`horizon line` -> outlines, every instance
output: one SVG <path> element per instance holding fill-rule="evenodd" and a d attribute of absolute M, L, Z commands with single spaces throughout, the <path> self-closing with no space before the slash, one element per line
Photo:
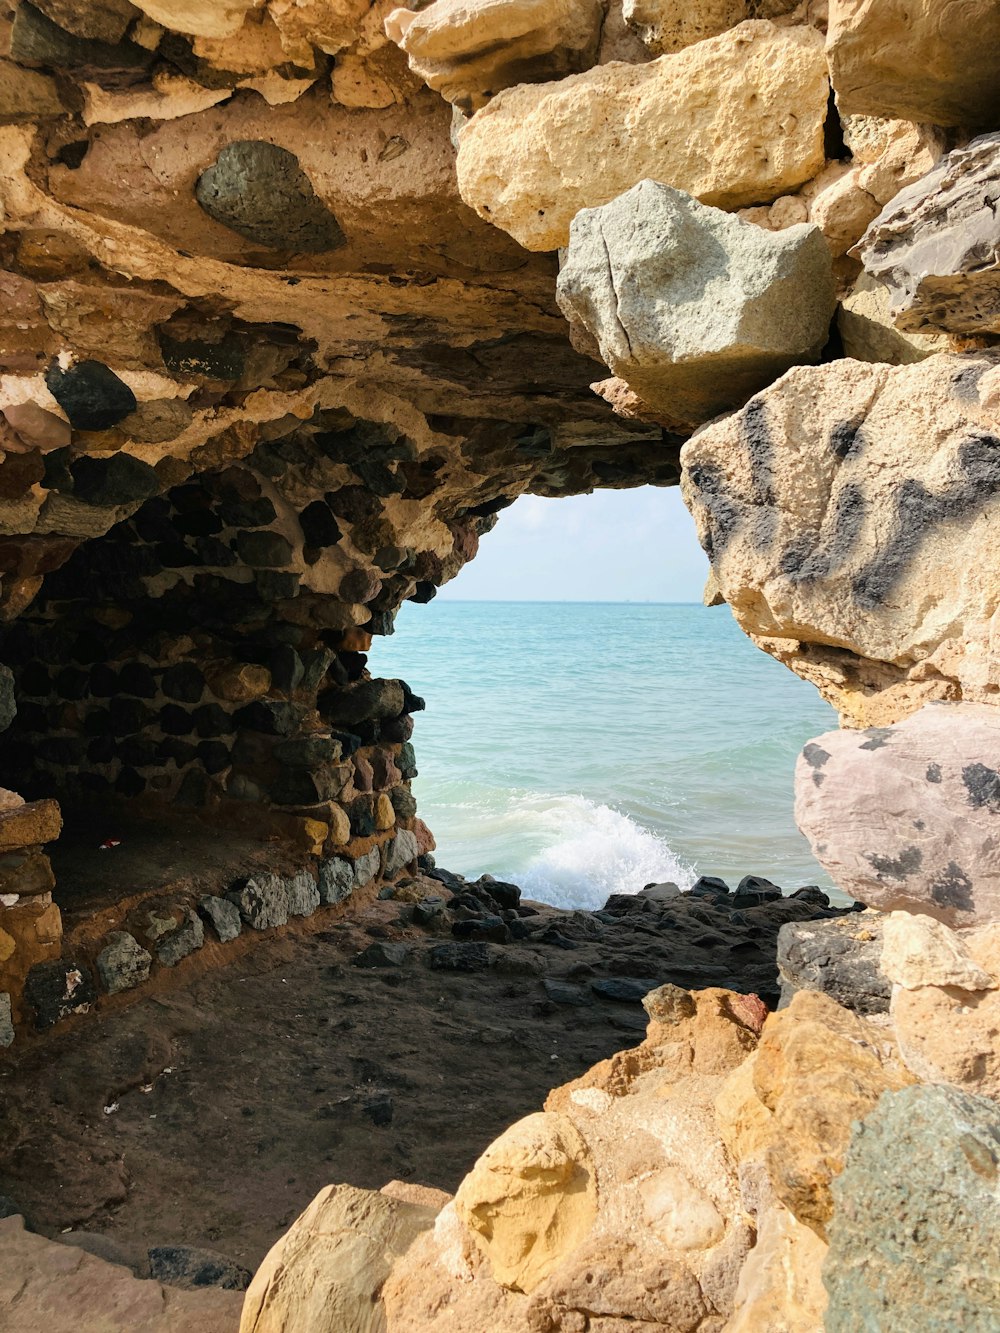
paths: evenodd
<path fill-rule="evenodd" d="M 704 607 L 704 603 L 699 600 L 619 599 L 549 598 L 493 598 L 489 597 L 471 598 L 446 597 L 432 600 L 457 604 L 552 605 L 646 605 L 669 606 L 701 606 L 707 610 L 712 608 Z"/>

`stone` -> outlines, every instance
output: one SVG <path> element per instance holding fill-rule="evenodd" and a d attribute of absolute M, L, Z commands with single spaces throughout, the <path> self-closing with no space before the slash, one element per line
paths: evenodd
<path fill-rule="evenodd" d="M 71 427 L 66 421 L 31 401 L 6 406 L 3 410 L 3 416 L 25 446 L 45 452 L 68 446 L 72 437 Z"/>
<path fill-rule="evenodd" d="M 388 941 L 375 941 L 358 954 L 353 961 L 355 966 L 365 968 L 399 967 L 405 962 L 409 954 L 409 950 L 405 944 Z"/>
<path fill-rule="evenodd" d="M 992 209 L 1000 156 L 1000 132 L 979 137 L 948 154 L 923 177 L 896 195 L 869 225 L 857 249 L 868 274 L 888 288 L 890 316 L 897 327 L 912 334 L 948 333 L 974 335 L 1000 332 L 1000 227 Z"/>
<path fill-rule="evenodd" d="M 254 244 L 270 249 L 306 253 L 325 253 L 347 244 L 338 220 L 319 197 L 295 155 L 286 149 L 262 140 L 242 140 L 226 144 L 213 165 L 199 175 L 195 198 L 204 210 L 218 222 Z"/>
<path fill-rule="evenodd" d="M 667 983 L 647 992 L 642 998 L 642 1005 L 651 1020 L 663 1026 L 670 1026 L 695 1017 L 697 1013 L 697 1005 L 693 996 L 687 991 L 672 984 Z"/>
<path fill-rule="evenodd" d="M 884 921 L 881 966 L 886 976 L 896 985 L 912 991 L 925 987 L 955 987 L 968 991 L 982 991 L 996 988 L 998 980 L 971 958 L 966 942 L 968 935 L 961 937 L 933 917 L 901 911 L 888 913 Z"/>
<path fill-rule="evenodd" d="M 943 1086 L 917 1086 L 888 1094 L 858 1125 L 840 1175 L 833 1185 L 835 1211 L 830 1227 L 830 1248 L 822 1274 L 830 1298 L 824 1326 L 828 1333 L 851 1333 L 866 1327 L 924 1330 L 933 1333 L 954 1329 L 983 1333 L 995 1328 L 1000 1310 L 1000 1287 L 995 1244 L 1000 1221 L 1000 1199 L 996 1186 L 1000 1148 L 1000 1110 L 994 1102 Z"/>
<path fill-rule="evenodd" d="M 460 972 L 472 972 L 485 971 L 496 965 L 498 958 L 497 950 L 488 943 L 478 942 L 450 942 L 433 946 L 428 953 L 428 962 L 432 970 Z"/>
<path fill-rule="evenodd" d="M 415 861 L 419 852 L 416 836 L 408 830 L 400 830 L 387 845 L 386 858 L 384 872 L 385 877 L 391 879 Z"/>
<path fill-rule="evenodd" d="M 246 1295 L 239 1333 L 289 1333 L 296 1328 L 315 1333 L 375 1333 L 386 1327 L 380 1296 L 393 1264 L 410 1248 L 416 1238 L 432 1225 L 438 1208 L 341 1184 L 323 1189 L 285 1235 L 276 1242 L 255 1274 Z"/>
<path fill-rule="evenodd" d="M 682 488 L 720 587 L 739 625 L 760 646 L 817 686 L 849 725 L 876 726 L 891 723 L 933 698 L 993 699 L 1000 674 L 988 627 L 996 610 L 994 548 L 982 535 L 1000 485 L 994 438 L 993 384 L 1000 378 L 1000 360 L 992 353 L 934 356 L 916 365 L 891 367 L 841 360 L 824 366 L 794 368 L 737 414 L 703 428 L 684 446 Z"/>
<path fill-rule="evenodd" d="M 138 406 L 134 393 L 107 365 L 95 360 L 82 360 L 65 368 L 57 361 L 52 363 L 46 374 L 46 384 L 74 429 L 86 431 L 103 431 L 115 426 Z"/>
<path fill-rule="evenodd" d="M 882 911 L 902 910 L 930 915 L 952 927 L 977 925 L 1000 918 L 1000 860 L 995 823 L 1000 817 L 1000 783 L 995 768 L 1000 722 L 993 708 L 982 704 L 931 704 L 900 723 L 888 727 L 830 732 L 809 743 L 796 765 L 796 820 L 825 869 L 845 893 Z"/>
<path fill-rule="evenodd" d="M 863 272 L 850 292 L 843 297 L 838 308 L 837 323 L 846 355 L 857 360 L 898 365 L 915 363 L 935 354 L 951 350 L 951 341 L 947 334 L 929 332 L 917 333 L 897 328 L 890 312 L 891 293 L 886 285 Z"/>
<path fill-rule="evenodd" d="M 568 248 L 557 282 L 557 300 L 572 326 L 581 326 L 600 351 L 601 359 L 658 415 L 680 423 L 697 424 L 740 405 L 793 364 L 816 361 L 828 337 L 835 304 L 831 255 L 820 231 L 807 225 L 772 233 L 704 205 L 677 189 L 646 179 L 603 207 L 582 209 L 572 221 Z"/>
<path fill-rule="evenodd" d="M 346 900 L 355 889 L 355 868 L 349 861 L 340 857 L 332 857 L 320 863 L 318 879 L 318 889 L 321 905 L 332 905 Z"/>
<path fill-rule="evenodd" d="M 59 805 L 55 800 L 46 799 L 0 810 L 0 852 L 48 843 L 58 838 L 62 828 L 62 820 Z"/>
<path fill-rule="evenodd" d="M 356 858 L 354 862 L 354 886 L 359 889 L 367 887 L 379 874 L 381 863 L 381 853 L 379 847 L 373 847 L 366 853 Z"/>
<path fill-rule="evenodd" d="M 288 916 L 310 916 L 320 906 L 321 898 L 316 881 L 310 871 L 303 871 L 298 874 L 285 880 L 288 900 Z"/>
<path fill-rule="evenodd" d="M 141 501 L 158 494 L 161 488 L 156 472 L 146 461 L 128 454 L 116 453 L 107 457 L 79 456 L 71 465 L 74 498 L 88 505 L 110 507 Z"/>
<path fill-rule="evenodd" d="M 1000 15 L 991 0 L 972 0 L 960 11 L 945 12 L 939 0 L 918 0 L 912 4 L 896 0 L 874 5 L 865 0 L 830 0 L 826 53 L 841 115 L 864 115 L 949 126 L 985 127 L 995 125 L 1000 115 L 1000 98 L 989 53 L 1000 40 Z"/>
<path fill-rule="evenodd" d="M 734 1300 L 736 1313 L 726 1326 L 725 1333 L 816 1333 L 823 1328 L 827 1299 L 820 1275 L 828 1247 L 810 1228 L 798 1222 L 793 1214 L 778 1203 L 758 1210 L 756 1241 L 741 1270 Z"/>
<path fill-rule="evenodd" d="M 231 890 L 226 896 L 228 900 L 236 905 L 245 924 L 256 930 L 262 930 L 286 924 L 288 917 L 288 890 L 286 882 L 277 874 L 258 874 Z"/>
<path fill-rule="evenodd" d="M 655 55 L 674 52 L 720 34 L 749 19 L 774 19 L 794 9 L 796 0 L 719 0 L 680 0 L 624 0 L 623 13 L 626 22 L 637 32 L 646 48 Z"/>
<path fill-rule="evenodd" d="M 45 74 L 22 67 L 10 61 L 0 61 L 0 122 L 7 124 L 17 124 L 64 115 L 68 109 L 62 101 L 56 82 Z"/>
<path fill-rule="evenodd" d="M 236 904 L 224 898 L 214 895 L 206 895 L 199 900 L 198 911 L 212 926 L 220 942 L 225 944 L 238 937 L 242 929 L 240 910 Z"/>
<path fill-rule="evenodd" d="M 360 682 L 348 690 L 336 693 L 324 706 L 324 715 L 333 725 L 350 727 L 364 721 L 388 719 L 398 717 L 404 710 L 404 696 L 401 683 L 397 680 L 370 680 Z"/>
<path fill-rule="evenodd" d="M 545 977 L 542 982 L 547 998 L 556 1004 L 578 1007 L 585 1007 L 593 1004 L 593 997 L 583 986 L 556 978 Z"/>
<path fill-rule="evenodd" d="M 84 964 L 66 960 L 36 963 L 27 974 L 24 985 L 24 997 L 27 1004 L 34 1012 L 36 1029 L 44 1030 L 69 1015 L 87 1012 L 96 998 L 96 991 L 89 972 Z"/>
<path fill-rule="evenodd" d="M 204 927 L 200 918 L 192 908 L 185 908 L 183 914 L 183 919 L 180 925 L 166 935 L 158 945 L 156 951 L 158 961 L 165 966 L 172 967 L 193 952 L 202 947 L 204 940 Z"/>
<path fill-rule="evenodd" d="M 271 685 L 271 676 L 267 668 L 256 664 L 236 663 L 209 674 L 209 687 L 217 697 L 227 701 L 242 704 L 256 701 L 268 693 Z"/>
<path fill-rule="evenodd" d="M 603 15 L 598 0 L 470 0 L 438 0 L 433 7 L 416 12 L 407 8 L 393 9 L 385 19 L 385 34 L 406 53 L 410 69 L 445 99 L 468 113 L 485 105 L 490 97 L 509 86 L 543 81 L 588 68 L 596 56 Z"/>
<path fill-rule="evenodd" d="M 31 897 L 51 893 L 56 885 L 49 858 L 42 853 L 30 851 L 0 854 L 0 896 L 13 895 L 20 897 Z"/>
<path fill-rule="evenodd" d="M 553 250 L 568 243 L 570 223 L 580 209 L 601 206 L 646 178 L 686 191 L 704 204 L 729 209 L 770 200 L 799 188 L 824 166 L 823 137 L 828 91 L 821 37 L 810 27 L 781 28 L 763 21 L 742 24 L 726 33 L 645 65 L 611 64 L 549 84 L 506 89 L 474 116 L 459 133 L 458 182 L 464 202 L 530 250 Z M 769 126 L 781 122 L 787 127 L 779 142 L 773 139 Z M 764 141 L 770 151 L 754 151 Z"/>
<path fill-rule="evenodd" d="M 7 1048 L 11 1046 L 15 1039 L 15 1030 L 13 1024 L 11 998 L 7 992 L 1 992 L 0 997 L 0 1047 Z"/>
<path fill-rule="evenodd" d="M 624 1003 L 641 1003 L 649 992 L 658 989 L 660 983 L 654 978 L 612 977 L 594 980 L 590 984 L 595 994 L 602 998 Z"/>
<path fill-rule="evenodd" d="M 454 1200 L 455 1213 L 471 1231 L 487 1259 L 493 1278 L 502 1286 L 528 1292 L 553 1273 L 563 1259 L 587 1237 L 597 1216 L 597 1193 L 593 1167 L 586 1143 L 572 1121 L 564 1115 L 543 1112 L 532 1114 L 513 1125 L 490 1145 L 461 1183 Z"/>
<path fill-rule="evenodd" d="M 380 832 L 386 832 L 394 827 L 396 818 L 395 811 L 390 798 L 384 791 L 376 795 L 374 801 L 374 809 L 375 829 Z M 391 856 L 391 852 L 387 857 L 387 865 Z"/>
<path fill-rule="evenodd" d="M 169 1286 L 190 1290 L 207 1287 L 215 1287 L 230 1291 L 245 1291 L 251 1282 L 252 1273 L 223 1255 L 211 1251 L 183 1245 L 169 1245 L 150 1248 L 148 1252 L 150 1277 Z"/>
<path fill-rule="evenodd" d="M 103 987 L 110 995 L 142 984 L 148 979 L 152 958 L 151 954 L 140 945 L 131 934 L 120 931 L 109 933 L 104 946 L 96 957 L 96 966 Z"/>
<path fill-rule="evenodd" d="M 882 943 L 882 917 L 873 912 L 836 919 L 807 922 L 789 922 L 779 929 L 777 959 L 781 984 L 781 1006 L 786 1007 L 795 993 L 801 990 L 817 991 L 827 995 L 842 1006 L 864 1016 L 889 1012 L 891 984 L 881 965 Z"/>

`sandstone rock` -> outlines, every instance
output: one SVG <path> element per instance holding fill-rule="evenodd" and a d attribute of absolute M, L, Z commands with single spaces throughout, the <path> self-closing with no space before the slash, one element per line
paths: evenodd
<path fill-rule="evenodd" d="M 837 322 L 846 355 L 857 360 L 898 365 L 917 363 L 937 353 L 951 351 L 951 341 L 946 334 L 928 332 L 918 333 L 896 328 L 890 310 L 890 290 L 883 284 L 864 272 L 848 294 L 841 300 L 837 316 Z"/>
<path fill-rule="evenodd" d="M 96 965 L 103 987 L 111 994 L 143 984 L 148 979 L 152 958 L 149 952 L 141 947 L 134 937 L 126 932 L 112 932 L 106 937 L 107 942 L 96 958 Z"/>
<path fill-rule="evenodd" d="M 864 1016 L 888 1012 L 892 985 L 882 966 L 882 917 L 870 912 L 833 920 L 789 923 L 779 930 L 777 958 L 781 982 L 782 1006 L 786 1006 L 797 991 L 806 990 L 822 992 L 842 1006 Z"/>
<path fill-rule="evenodd" d="M 518 84 L 538 82 L 588 68 L 595 59 L 603 14 L 598 0 L 437 0 L 434 5 L 418 12 L 405 8 L 394 9 L 385 20 L 385 33 L 406 53 L 411 70 L 446 99 L 467 112 L 478 109 L 502 89 Z"/>
<path fill-rule="evenodd" d="M 863 189 L 884 206 L 902 190 L 927 174 L 939 161 L 946 151 L 947 144 L 944 132 L 936 126 L 876 117 L 847 115 L 842 121 L 845 142 L 850 151 L 853 162 L 860 168 L 859 183 Z"/>
<path fill-rule="evenodd" d="M 796 227 L 773 235 L 696 201 L 680 191 L 653 181 L 643 181 L 610 203 L 579 212 L 571 224 L 569 246 L 557 285 L 557 299 L 566 317 L 582 326 L 599 347 L 603 361 L 659 415 L 687 423 L 700 422 L 737 406 L 795 362 L 816 360 L 827 337 L 835 303 L 830 253 L 816 228 Z"/>
<path fill-rule="evenodd" d="M 48 843 L 58 838 L 62 828 L 62 820 L 58 803 L 53 800 L 42 800 L 0 810 L 0 852 Z"/>
<path fill-rule="evenodd" d="M 259 8 L 263 0 L 206 0 L 141 0 L 138 7 L 158 24 L 175 31 L 207 37 L 220 38 L 233 35 L 240 29 L 248 10 Z"/>
<path fill-rule="evenodd" d="M 974 1333 L 989 1333 L 1000 1316 L 1000 1276 L 997 1271 L 995 1242 L 1000 1220 L 1000 1203 L 996 1187 L 1000 1113 L 995 1103 L 946 1087 L 919 1086 L 886 1095 L 855 1131 L 840 1178 L 834 1182 L 835 1213 L 830 1226 L 830 1248 L 822 1274 L 830 1299 L 824 1326 L 828 1333 L 851 1333 L 865 1327 L 906 1330 L 968 1329 Z"/>
<path fill-rule="evenodd" d="M 239 1333 L 375 1333 L 387 1327 L 379 1295 L 394 1260 L 404 1253 L 419 1234 L 431 1225 L 438 1209 L 344 1185 L 326 1187 L 269 1252 L 247 1290 Z"/>
<path fill-rule="evenodd" d="M 934 698 L 992 699 L 1000 674 L 989 627 L 997 606 L 993 548 L 985 534 L 1000 478 L 995 457 L 993 397 L 1000 373 L 996 356 L 935 356 L 915 366 L 886 367 L 843 361 L 820 367 L 793 369 L 739 413 L 699 431 L 682 450 L 684 495 L 724 596 L 740 625 L 754 641 L 813 683 L 850 723 L 888 723 Z"/>
<path fill-rule="evenodd" d="M 809 28 L 780 29 L 764 21 L 744 24 L 722 35 L 641 67 L 612 64 L 547 85 L 513 88 L 498 95 L 463 128 L 459 136 L 458 179 L 462 197 L 483 217 L 508 232 L 528 250 L 551 250 L 567 244 L 571 219 L 582 208 L 602 205 L 642 180 L 653 179 L 690 193 L 705 204 L 731 209 L 783 195 L 803 184 L 823 166 L 823 129 L 828 91 L 819 35 Z M 775 139 L 769 127 L 780 122 L 786 129 Z M 767 141 L 768 150 L 757 153 L 755 147 Z"/>
<path fill-rule="evenodd" d="M 1000 918 L 1000 877 L 995 822 L 1000 816 L 996 759 L 1000 719 L 990 706 L 936 704 L 891 727 L 831 732 L 809 743 L 798 761 L 796 772 L 796 819 L 820 861 L 845 893 L 884 911 L 903 910 L 928 914 L 951 926 L 968 926 Z"/>
<path fill-rule="evenodd" d="M 828 1247 L 813 1230 L 799 1222 L 790 1211 L 775 1202 L 758 1212 L 756 1242 L 741 1270 L 735 1301 L 736 1312 L 725 1328 L 725 1333 L 822 1333 L 827 1300 L 820 1273 Z"/>
<path fill-rule="evenodd" d="M 868 272 L 889 287 L 891 315 L 899 327 L 915 333 L 939 330 L 965 334 L 1000 333 L 1000 229 L 993 209 L 1000 148 L 1000 132 L 982 136 L 948 154 L 925 176 L 898 194 L 872 222 L 858 249 Z"/>
<path fill-rule="evenodd" d="M 627 22 L 636 29 L 646 47 L 656 55 L 677 51 L 722 33 L 749 19 L 774 19 L 794 9 L 799 0 L 765 0 L 761 3 L 750 0 L 631 0 L 625 0 L 623 12 Z"/>
<path fill-rule="evenodd" d="M 894 0 L 876 4 L 866 0 L 830 0 L 827 53 L 839 110 L 844 115 L 868 115 L 941 125 L 992 126 L 1000 114 L 1000 96 L 990 53 L 1000 38 L 1000 14 L 991 0 L 973 0 L 960 11 L 946 11 L 939 0 L 919 0 L 912 4 Z"/>

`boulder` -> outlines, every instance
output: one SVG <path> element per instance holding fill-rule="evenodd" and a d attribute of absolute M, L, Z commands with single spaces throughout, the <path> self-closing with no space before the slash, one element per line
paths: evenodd
<path fill-rule="evenodd" d="M 855 1129 L 842 1172 L 833 1185 L 835 1212 L 829 1231 L 830 1247 L 822 1275 L 830 1297 L 824 1325 L 826 1333 L 853 1333 L 862 1328 L 906 1331 L 990 1333 L 1000 1321 L 1000 1273 L 996 1261 L 996 1238 L 1000 1228 L 1000 1196 L 996 1186 L 1000 1111 L 995 1103 L 948 1087 L 916 1086 L 887 1094 Z"/>
<path fill-rule="evenodd" d="M 781 1007 L 785 1007 L 799 990 L 817 991 L 826 994 L 840 1005 L 861 1015 L 888 1013 L 892 985 L 881 968 L 882 934 L 882 916 L 873 912 L 836 919 L 808 922 L 791 922 L 781 927 L 778 936 L 777 959 L 781 984 Z"/>
<path fill-rule="evenodd" d="M 995 766 L 1000 742 L 1000 711 L 982 704 L 933 704 L 894 726 L 830 732 L 808 743 L 797 762 L 795 817 L 818 859 L 837 884 L 852 897 L 883 911 L 905 910 L 930 915 L 952 927 L 984 924 L 1000 918 L 1000 776 Z"/>
<path fill-rule="evenodd" d="M 623 11 L 624 19 L 638 34 L 646 48 L 656 56 L 676 51 L 720 34 L 749 19 L 774 19 L 795 9 L 798 0 L 624 0 Z"/>
<path fill-rule="evenodd" d="M 772 199 L 800 187 L 824 165 L 823 132 L 827 107 L 827 79 L 820 35 L 806 26 L 782 29 L 763 21 L 746 23 L 718 37 L 644 65 L 609 64 L 553 83 L 506 89 L 474 116 L 459 133 L 458 180 L 462 198 L 487 220 L 506 231 L 528 250 L 553 250 L 567 244 L 571 220 L 581 208 L 600 206 L 647 178 L 682 189 L 706 204 L 731 209 Z"/>
<path fill-rule="evenodd" d="M 993 396 L 1000 381 L 1000 355 L 984 353 L 935 356 L 916 365 L 892 367 L 841 360 L 823 366 L 795 368 L 734 415 L 699 430 L 682 450 L 683 491 L 721 590 L 741 628 L 762 647 L 809 681 L 854 725 L 887 724 L 936 698 L 994 699 L 1000 679 L 1000 665 L 990 628 L 1000 584 L 1000 546 L 991 539 L 1000 492 L 1000 461 Z"/>
<path fill-rule="evenodd" d="M 96 959 L 96 965 L 103 987 L 111 994 L 143 984 L 148 979 L 152 958 L 151 954 L 146 950 L 128 932 L 111 932 L 106 938 L 106 942 Z"/>
<path fill-rule="evenodd" d="M 819 230 L 807 224 L 772 233 L 704 204 L 667 185 L 646 179 L 603 207 L 582 209 L 571 222 L 569 245 L 557 284 L 557 299 L 564 314 L 597 345 L 602 359 L 659 417 L 687 425 L 699 423 L 740 405 L 793 364 L 816 361 L 828 337 L 835 304 L 831 254 Z"/>
<path fill-rule="evenodd" d="M 448 101 L 468 113 L 484 105 L 495 94 L 512 85 L 544 81 L 589 68 L 596 56 L 603 14 L 599 0 L 436 0 L 435 5 L 417 12 L 407 8 L 392 9 L 385 20 L 385 34 L 405 52 L 411 70 Z"/>
<path fill-rule="evenodd" d="M 937 0 L 830 0 L 826 50 L 840 114 L 858 114 L 948 126 L 984 127 L 994 125 L 1000 117 L 1000 93 L 993 54 L 1000 41 L 1000 11 L 992 0 L 967 0 L 958 10 Z"/>
<path fill-rule="evenodd" d="M 990 133 L 950 152 L 926 175 L 896 195 L 868 227 L 858 249 L 868 273 L 888 287 L 891 316 L 898 327 L 912 334 L 946 332 L 975 335 L 1000 332 L 1000 224 L 995 213 L 997 175 L 1000 170 L 1000 133 Z"/>

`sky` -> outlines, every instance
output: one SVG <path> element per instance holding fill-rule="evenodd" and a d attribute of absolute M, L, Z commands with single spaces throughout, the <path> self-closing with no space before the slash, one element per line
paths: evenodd
<path fill-rule="evenodd" d="M 482 538 L 478 556 L 439 591 L 439 598 L 450 600 L 613 601 L 700 602 L 709 565 L 697 542 L 693 521 L 682 503 L 679 488 L 644 487 L 631 490 L 599 490 L 592 494 L 558 499 L 524 496 L 501 513 L 496 527 Z"/>

